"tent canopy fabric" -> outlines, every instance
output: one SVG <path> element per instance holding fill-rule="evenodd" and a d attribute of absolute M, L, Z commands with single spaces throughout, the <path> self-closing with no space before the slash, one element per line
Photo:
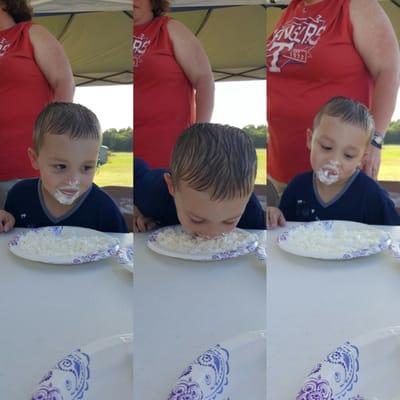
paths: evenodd
<path fill-rule="evenodd" d="M 169 15 L 185 24 L 198 38 L 202 44 L 209 58 L 216 81 L 225 80 L 254 79 L 265 79 L 265 38 L 266 34 L 265 9 L 262 5 L 252 5 L 248 6 L 223 7 L 200 9 L 184 11 L 172 11 Z"/>
<path fill-rule="evenodd" d="M 101 11 L 132 11 L 132 0 L 31 0 L 31 4 L 36 14 L 50 13 L 53 14 L 78 12 Z"/>
<path fill-rule="evenodd" d="M 88 85 L 131 84 L 133 79 L 132 68 L 132 26 L 133 22 L 132 7 L 132 0 L 110 0 L 106 1 L 90 0 L 79 1 L 75 0 L 35 0 L 31 1 L 35 13 L 34 22 L 44 26 L 60 41 L 70 61 L 77 86 Z"/>
<path fill-rule="evenodd" d="M 132 66 L 132 0 L 31 0 L 35 13 L 34 21 L 46 27 L 62 44 L 71 63 L 77 85 L 120 84 L 131 84 L 133 79 Z M 271 33 L 289 0 L 172 0 L 170 15 L 183 23 L 199 38 L 209 57 L 215 80 L 265 79 L 265 37 Z M 380 3 L 390 18 L 398 38 L 400 38 L 400 0 L 380 0 Z"/>

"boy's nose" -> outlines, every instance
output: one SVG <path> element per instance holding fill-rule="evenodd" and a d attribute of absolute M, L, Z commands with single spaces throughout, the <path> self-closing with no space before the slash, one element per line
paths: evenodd
<path fill-rule="evenodd" d="M 70 177 L 68 181 L 68 185 L 72 186 L 76 186 L 79 185 L 80 181 L 78 176 L 76 175 L 74 175 Z"/>

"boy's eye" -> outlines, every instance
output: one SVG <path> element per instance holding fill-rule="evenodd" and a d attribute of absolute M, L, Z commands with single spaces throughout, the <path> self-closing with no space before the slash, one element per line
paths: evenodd
<path fill-rule="evenodd" d="M 59 171 L 64 170 L 66 167 L 66 165 L 62 164 L 57 164 L 53 165 L 54 168 Z"/>
<path fill-rule="evenodd" d="M 95 168 L 93 167 L 95 166 L 90 165 L 86 165 L 85 167 L 84 165 L 84 171 L 89 171 Z"/>
<path fill-rule="evenodd" d="M 239 218 L 234 218 L 236 219 L 223 221 L 223 224 L 228 225 L 232 225 L 237 223 Z"/>
<path fill-rule="evenodd" d="M 352 159 L 355 157 L 353 156 L 355 155 L 345 154 L 345 158 L 348 159 Z"/>
<path fill-rule="evenodd" d="M 321 144 L 321 146 L 323 150 L 327 150 L 327 151 L 332 149 L 332 147 L 324 145 Z"/>
<path fill-rule="evenodd" d="M 190 221 L 195 224 L 200 224 L 204 222 L 204 220 L 198 219 L 196 219 L 190 218 Z"/>

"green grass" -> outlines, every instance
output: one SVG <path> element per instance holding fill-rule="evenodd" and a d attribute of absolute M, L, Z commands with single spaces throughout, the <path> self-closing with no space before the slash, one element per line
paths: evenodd
<path fill-rule="evenodd" d="M 110 153 L 107 163 L 99 167 L 96 172 L 94 182 L 99 186 L 127 186 L 132 187 L 133 183 L 133 154 L 128 152 L 120 152 L 116 153 Z"/>
<path fill-rule="evenodd" d="M 257 163 L 258 167 L 257 169 L 256 184 L 265 185 L 266 183 L 266 150 L 264 149 L 256 149 L 257 153 Z"/>
<path fill-rule="evenodd" d="M 396 181 L 400 181 L 400 145 L 385 145 L 382 151 L 381 167 L 379 171 L 378 180 Z"/>
<path fill-rule="evenodd" d="M 132 186 L 132 172 L 133 168 L 132 153 L 112 153 L 107 163 L 99 168 L 95 176 L 95 183 L 100 186 Z M 379 176 L 379 180 L 400 181 L 400 145 L 385 145 L 382 154 L 382 161 Z M 257 149 L 258 167 L 258 171 L 256 179 L 256 184 L 265 184 L 266 180 L 266 151 L 263 149 Z"/>

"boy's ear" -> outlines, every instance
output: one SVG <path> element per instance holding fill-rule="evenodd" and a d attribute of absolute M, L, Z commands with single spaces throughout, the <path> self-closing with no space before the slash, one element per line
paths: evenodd
<path fill-rule="evenodd" d="M 306 134 L 307 142 L 307 147 L 310 151 L 311 149 L 312 137 L 312 133 L 313 133 L 311 129 L 307 128 Z"/>
<path fill-rule="evenodd" d="M 174 187 L 173 185 L 172 178 L 170 174 L 171 173 L 164 173 L 163 177 L 164 177 L 165 182 L 166 182 L 169 194 L 174 197 L 175 193 Z"/>
<path fill-rule="evenodd" d="M 29 147 L 27 153 L 28 151 L 28 156 L 32 166 L 35 170 L 39 170 L 39 166 L 37 160 L 38 156 L 35 151 L 35 150 Z"/>

